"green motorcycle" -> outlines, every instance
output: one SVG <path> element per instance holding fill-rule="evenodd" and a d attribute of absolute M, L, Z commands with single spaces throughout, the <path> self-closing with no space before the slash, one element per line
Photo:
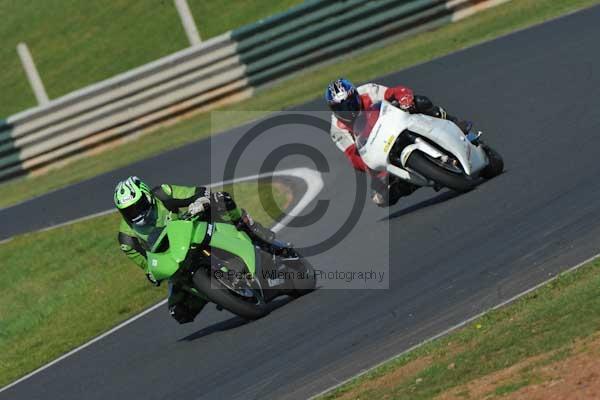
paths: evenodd
<path fill-rule="evenodd" d="M 276 241 L 267 249 L 256 246 L 245 232 L 239 231 L 232 224 L 201 221 L 197 218 L 186 214 L 182 219 L 168 222 L 164 228 L 156 228 L 148 235 L 147 272 L 157 281 L 170 280 L 186 291 L 246 319 L 252 320 L 260 318 L 270 312 L 266 304 L 278 296 L 285 295 L 299 297 L 315 289 L 316 285 L 315 271 L 311 265 L 292 248 L 286 248 L 283 243 Z"/>

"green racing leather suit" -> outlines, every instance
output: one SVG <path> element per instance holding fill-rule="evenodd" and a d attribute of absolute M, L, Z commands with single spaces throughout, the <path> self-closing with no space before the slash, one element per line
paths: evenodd
<path fill-rule="evenodd" d="M 225 192 L 217 192 L 211 193 L 206 187 L 194 187 L 163 184 L 151 190 L 155 199 L 155 206 L 152 212 L 151 223 L 141 227 L 129 225 L 125 219 L 121 220 L 118 238 L 121 250 L 145 272 L 147 265 L 146 255 L 148 234 L 156 227 L 164 227 L 168 221 L 179 219 L 187 210 L 189 205 L 200 197 L 210 197 L 210 213 L 201 213 L 199 218 L 207 220 L 211 219 L 221 222 L 230 222 L 247 232 L 253 240 L 271 240 L 275 238 L 273 233 L 248 217 L 244 210 L 240 209 L 229 194 Z M 168 303 L 170 314 L 180 323 L 191 322 L 207 302 L 181 290 L 169 282 L 169 292 Z M 150 281 L 155 284 L 151 279 L 147 276 Z"/>

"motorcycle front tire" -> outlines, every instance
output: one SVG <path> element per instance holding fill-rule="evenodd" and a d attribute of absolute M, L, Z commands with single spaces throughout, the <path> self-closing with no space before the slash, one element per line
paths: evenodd
<path fill-rule="evenodd" d="M 199 269 L 193 276 L 193 282 L 197 289 L 212 302 L 233 313 L 247 320 L 256 320 L 268 314 L 268 310 L 265 304 L 254 304 L 247 301 L 232 292 L 216 279 L 211 279 L 211 276 L 207 270 Z"/>
<path fill-rule="evenodd" d="M 476 186 L 476 182 L 471 179 L 464 174 L 459 174 L 448 170 L 436 164 L 430 160 L 422 153 L 418 151 L 413 151 L 406 162 L 406 166 L 427 178 L 435 182 L 440 185 L 461 193 L 467 192 L 471 190 Z"/>

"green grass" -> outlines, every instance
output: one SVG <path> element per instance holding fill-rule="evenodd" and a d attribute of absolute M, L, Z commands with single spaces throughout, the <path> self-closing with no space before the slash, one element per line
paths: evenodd
<path fill-rule="evenodd" d="M 4 278 L 0 282 L 0 387 L 35 369 L 83 343 L 166 297 L 166 285 L 156 288 L 150 286 L 140 269 L 123 255 L 118 245 L 117 238 L 119 215 L 116 213 L 44 232 L 26 234 L 0 245 L 0 256 Z M 273 186 L 273 200 L 277 206 L 265 211 L 258 202 L 258 191 L 270 192 L 271 184 L 242 183 L 235 186 L 236 201 L 258 220 L 268 225 L 273 222 L 266 213 L 276 214 L 288 203 L 289 192 L 281 187 Z M 200 314 L 197 324 L 201 327 L 202 319 Z"/>
<path fill-rule="evenodd" d="M 252 113 L 232 113 L 234 117 L 229 119 L 227 124 L 219 126 L 219 130 L 238 125 L 274 110 L 279 110 L 319 96 L 329 79 L 343 75 L 357 82 L 366 81 L 379 75 L 389 73 L 493 38 L 501 35 L 599 2 L 599 0 L 520 0 L 508 3 L 457 23 L 380 48 L 371 50 L 340 60 L 333 64 L 312 69 L 296 75 L 290 79 L 258 92 L 254 97 L 246 101 L 220 108 L 224 111 L 241 110 L 259 111 Z M 211 135 L 211 113 L 203 113 L 172 126 L 162 128 L 110 151 L 80 160 L 41 176 L 22 178 L 1 185 L 3 195 L 0 199 L 1 208 L 60 187 L 89 178 L 110 170 Z"/>
<path fill-rule="evenodd" d="M 512 382 L 498 387 L 494 390 L 494 394 L 498 396 L 501 396 L 509 394 L 529 385 L 531 381 L 528 379 L 522 379 L 515 382 Z"/>
<path fill-rule="evenodd" d="M 186 36 L 180 22 L 173 0 L 147 0 L 141 1 L 119 0 L 38 0 L 34 1 L 12 0 L 0 0 L 0 13 L 2 20 L 0 27 L 0 56 L 3 76 L 0 82 L 0 118 L 36 105 L 35 99 L 24 74 L 16 50 L 16 46 L 20 41 L 28 44 L 50 98 L 55 98 L 72 91 L 141 65 L 189 46 Z M 188 0 L 189 4 L 203 39 L 209 38 L 281 11 L 301 2 L 301 0 L 246 0 L 227 3 L 203 0 Z"/>
<path fill-rule="evenodd" d="M 600 286 L 600 260 L 596 260 L 573 272 L 563 274 L 550 283 L 510 305 L 488 313 L 465 327 L 442 338 L 426 344 L 337 389 L 322 398 L 327 399 L 350 398 L 390 398 L 431 399 L 443 392 L 494 372 L 511 366 L 532 356 L 544 355 L 544 359 L 536 363 L 542 365 L 568 357 L 574 340 L 588 337 L 600 330 L 600 298 L 597 291 Z M 495 395 L 506 394 L 537 381 L 536 377 L 524 369 L 517 373 L 515 379 L 496 388 Z M 430 360 L 425 366 L 394 381 L 384 379 L 398 369 L 424 357 Z M 387 385 L 377 385 L 378 379 L 386 380 Z M 455 368 L 447 368 L 452 362 Z M 420 383 L 416 384 L 416 379 L 421 379 Z"/>
<path fill-rule="evenodd" d="M 197 23 L 202 38 L 207 38 L 216 36 L 230 30 L 286 10 L 303 2 L 303 0 L 236 0 L 235 2 L 227 3 L 217 1 L 195 0 L 188 0 L 188 3 Z"/>

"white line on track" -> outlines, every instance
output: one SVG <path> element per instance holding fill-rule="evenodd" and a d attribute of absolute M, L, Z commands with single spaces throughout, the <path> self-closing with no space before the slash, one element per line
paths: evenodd
<path fill-rule="evenodd" d="M 301 212 L 323 188 L 323 181 L 321 175 L 318 171 L 309 168 L 302 167 L 248 176 L 231 180 L 207 184 L 208 188 L 217 187 L 233 183 L 238 183 L 253 180 L 262 179 L 270 176 L 275 177 L 279 176 L 296 177 L 305 181 L 307 185 L 307 191 L 297 205 L 280 221 L 271 229 L 276 232 L 284 227 L 287 223 Z M 69 225 L 116 212 L 114 208 L 109 209 L 48 227 L 26 233 L 42 232 Z M 13 240 L 14 236 L 0 241 L 0 244 Z"/>
<path fill-rule="evenodd" d="M 320 172 L 309 168 L 302 167 L 254 175 L 221 182 L 212 183 L 207 186 L 212 187 L 217 187 L 233 183 L 237 183 L 264 178 L 271 176 L 294 177 L 302 179 L 307 184 L 307 189 L 300 200 L 296 205 L 284 218 L 271 228 L 273 231 L 277 232 L 284 228 L 294 217 L 299 215 L 316 197 L 322 189 L 324 185 Z M 131 318 L 125 321 L 106 332 L 89 341 L 30 373 L 0 389 L 0 393 L 7 390 L 78 352 L 86 348 L 162 306 L 167 302 L 167 298 Z M 42 230 L 45 231 L 70 224 L 115 212 L 113 209 L 100 212 L 84 217 L 53 226 Z"/>
<path fill-rule="evenodd" d="M 309 398 L 311 400 L 324 395 L 344 385 L 349 382 L 366 374 L 395 359 L 404 355 L 430 342 L 446 335 L 464 326 L 490 312 L 505 306 L 534 291 L 555 280 L 563 274 L 572 272 L 590 262 L 600 258 L 600 252 L 587 259 L 564 271 L 500 303 L 445 330 L 427 339 L 380 362 L 373 366 L 363 370 L 357 374 L 334 385 Z"/>

